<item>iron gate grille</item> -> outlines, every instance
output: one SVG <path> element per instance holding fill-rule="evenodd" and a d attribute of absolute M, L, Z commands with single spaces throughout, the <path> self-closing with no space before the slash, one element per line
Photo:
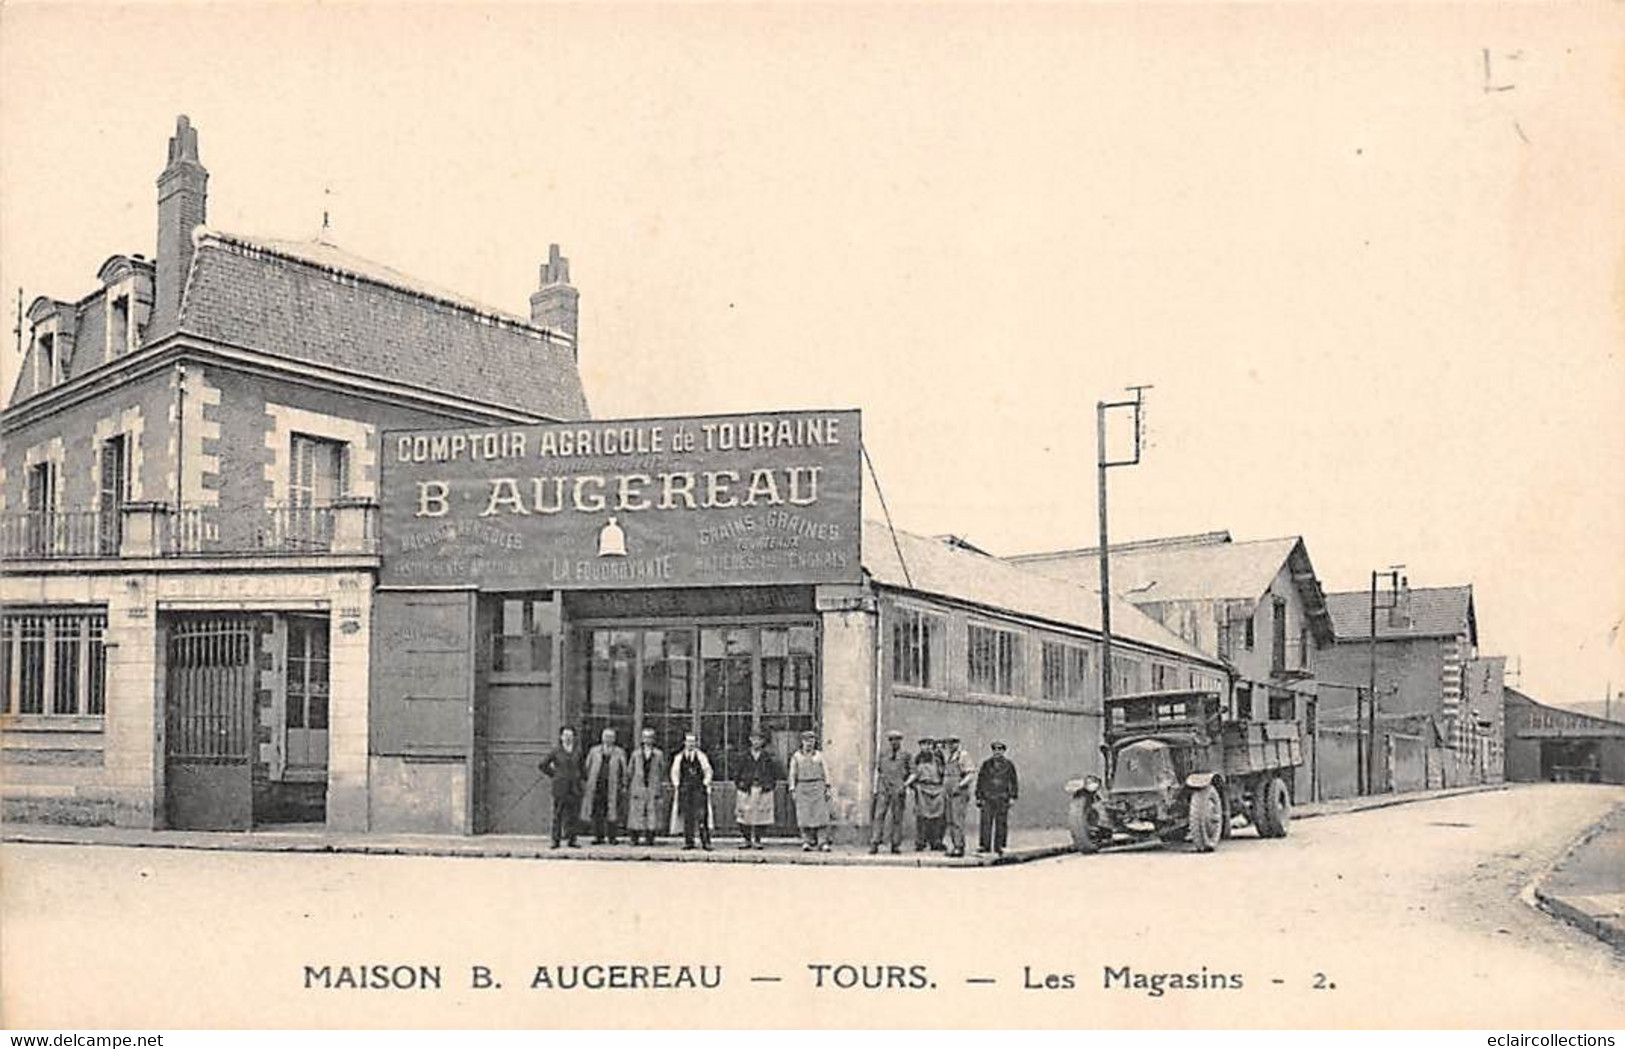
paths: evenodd
<path fill-rule="evenodd" d="M 167 668 L 168 694 L 166 721 L 168 754 L 172 759 L 197 764 L 245 764 L 250 757 L 255 668 L 253 622 L 241 619 L 200 619 L 178 621 L 170 625 Z"/>

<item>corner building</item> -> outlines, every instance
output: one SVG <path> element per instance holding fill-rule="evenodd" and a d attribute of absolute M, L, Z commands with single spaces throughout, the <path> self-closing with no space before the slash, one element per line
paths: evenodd
<path fill-rule="evenodd" d="M 380 439 L 384 429 L 581 419 L 588 413 L 576 366 L 575 293 L 556 247 L 543 265 L 528 320 L 485 307 L 344 251 L 327 240 L 286 241 L 223 232 L 206 226 L 208 180 L 196 130 L 180 117 L 158 182 L 156 258 L 116 253 L 100 267 L 92 290 L 75 300 L 36 297 L 27 312 L 28 348 L 0 426 L 0 801 L 5 820 L 229 830 L 287 822 L 358 831 L 371 825 L 369 740 Z"/>

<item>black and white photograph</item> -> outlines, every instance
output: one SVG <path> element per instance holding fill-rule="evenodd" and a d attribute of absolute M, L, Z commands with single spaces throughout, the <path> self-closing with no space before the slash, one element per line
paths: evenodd
<path fill-rule="evenodd" d="M 10 3 L 0 9 L 0 1026 L 15 1032 L 176 1032 L 607 1029 L 716 1030 L 1488 1031 L 1504 1045 L 1607 1047 L 1625 1020 L 1625 10 L 1617 4 Z"/>

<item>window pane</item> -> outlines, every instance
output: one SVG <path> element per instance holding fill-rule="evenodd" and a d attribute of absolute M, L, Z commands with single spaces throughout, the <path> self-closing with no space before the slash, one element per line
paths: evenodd
<path fill-rule="evenodd" d="M 81 622 L 78 617 L 57 616 L 53 618 L 54 635 L 53 654 L 55 665 L 54 672 L 52 714 L 72 715 L 78 712 L 78 701 L 80 638 Z"/>

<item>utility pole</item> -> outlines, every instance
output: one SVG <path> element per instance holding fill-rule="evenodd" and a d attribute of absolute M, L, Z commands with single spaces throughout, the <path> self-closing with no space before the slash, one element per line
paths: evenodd
<path fill-rule="evenodd" d="M 1357 732 L 1360 767 L 1360 781 L 1358 789 L 1360 794 L 1376 794 L 1375 763 L 1377 712 L 1377 614 L 1379 610 L 1394 609 L 1397 605 L 1399 589 L 1404 580 L 1399 571 L 1405 565 L 1391 565 L 1386 573 L 1375 571 L 1371 572 L 1370 597 L 1370 632 L 1368 640 L 1368 658 L 1369 672 L 1365 714 L 1366 718 L 1363 731 Z M 1390 598 L 1387 604 L 1378 604 L 1378 581 L 1383 575 L 1387 577 L 1390 587 Z M 1357 697 L 1357 723 L 1359 719 L 1358 701 Z"/>
<path fill-rule="evenodd" d="M 1097 450 L 1099 562 L 1102 637 L 1101 682 L 1102 704 L 1111 698 L 1113 672 L 1107 488 L 1108 470 L 1112 468 L 1139 465 L 1143 444 L 1143 418 L 1144 392 L 1154 387 L 1148 385 L 1126 387 L 1134 399 L 1111 402 L 1097 402 Z M 1107 411 L 1124 408 L 1133 409 L 1133 457 L 1120 460 L 1112 460 L 1108 457 L 1106 434 Z"/>

